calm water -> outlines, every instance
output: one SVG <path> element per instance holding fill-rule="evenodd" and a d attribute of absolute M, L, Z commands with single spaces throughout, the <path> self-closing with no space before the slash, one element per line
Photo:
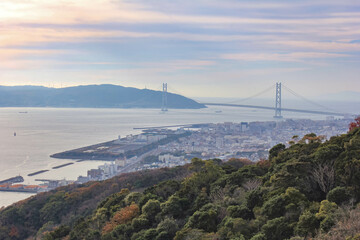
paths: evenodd
<path fill-rule="evenodd" d="M 115 139 L 120 135 L 140 133 L 132 128 L 137 127 L 211 122 L 215 123 L 224 122 L 258 121 L 273 120 L 273 112 L 247 109 L 221 108 L 213 107 L 199 110 L 172 110 L 162 115 L 158 109 L 65 109 L 43 108 L 0 108 L 0 180 L 15 176 L 19 174 L 25 178 L 25 184 L 33 184 L 35 178 L 59 179 L 64 178 L 74 180 L 80 175 L 85 175 L 88 169 L 95 168 L 104 163 L 99 161 L 86 161 L 55 170 L 50 168 L 73 160 L 51 159 L 49 155 L 59 152 Z M 16 193 L 0 192 L 0 206 L 5 206 L 22 199 L 32 195 L 25 193 Z M 43 169 L 52 169 L 48 172 L 28 178 L 27 174 Z M 306 117 L 299 114 L 286 114 L 286 117 L 299 118 Z M 323 119 L 325 116 L 311 116 L 307 115 L 306 118 Z M 222 113 L 215 113 L 216 110 L 222 110 Z M 24 111 L 28 113 L 18 113 Z"/>

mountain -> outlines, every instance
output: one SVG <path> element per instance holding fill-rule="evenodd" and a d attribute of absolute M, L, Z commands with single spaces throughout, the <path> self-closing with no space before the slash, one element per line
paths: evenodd
<path fill-rule="evenodd" d="M 0 107 L 45 107 L 98 108 L 160 108 L 162 104 L 162 92 L 153 90 L 132 88 L 114 85 L 88 85 L 86 86 L 81 86 L 62 88 L 50 88 L 35 86 L 13 86 L 15 87 L 0 86 Z M 204 108 L 205 106 L 193 100 L 177 94 L 167 93 L 168 108 L 185 109 L 195 109 Z"/>
<path fill-rule="evenodd" d="M 320 135 L 308 134 L 288 147 L 282 144 L 275 145 L 269 152 L 269 159 L 255 163 L 242 159 L 233 159 L 226 162 L 216 159 L 204 161 L 200 159 L 193 159 L 190 164 L 184 166 L 144 171 L 124 174 L 101 182 L 90 182 L 80 185 L 70 185 L 37 195 L 8 207 L 0 211 L 0 239 L 45 239 L 49 240 L 62 239 L 75 240 L 79 239 L 96 240 L 128 239 L 135 240 L 160 240 L 211 239 L 226 240 L 237 239 L 244 240 L 325 239 L 329 240 L 342 239 L 357 240 L 360 235 L 360 128 L 358 127 L 346 134 L 335 136 L 326 142 Z"/>

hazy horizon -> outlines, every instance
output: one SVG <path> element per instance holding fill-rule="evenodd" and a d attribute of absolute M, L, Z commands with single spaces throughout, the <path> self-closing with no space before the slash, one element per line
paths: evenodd
<path fill-rule="evenodd" d="M 347 102 L 360 102 L 360 91 L 356 91 L 341 91 L 331 92 L 327 94 L 318 95 L 314 96 L 309 96 L 311 99 L 319 101 L 332 101 L 336 102 L 340 101 Z M 252 95 L 246 95 L 233 97 L 229 96 L 218 97 L 214 96 L 187 96 L 179 92 L 173 92 L 170 90 L 168 92 L 184 96 L 199 101 L 203 100 L 204 101 L 213 99 L 214 100 L 224 101 L 235 100 L 242 100 L 245 98 L 252 97 Z M 126 88 L 136 88 L 136 87 L 115 84 L 109 83 L 103 83 L 101 84 L 88 84 L 68 86 L 61 86 L 57 87 L 53 86 L 37 85 L 0 85 L 0 87 L 40 87 L 58 89 L 64 88 L 85 86 L 98 85 L 111 85 L 118 86 Z M 256 101 L 262 101 L 271 99 L 275 98 L 274 97 L 275 86 L 274 89 L 270 89 L 256 97 L 255 99 L 251 98 Z M 284 91 L 283 95 L 283 99 L 298 100 L 298 97 Z M 156 91 L 163 91 L 160 88 L 156 89 L 149 89 L 151 88 L 137 88 L 142 90 L 146 89 Z"/>

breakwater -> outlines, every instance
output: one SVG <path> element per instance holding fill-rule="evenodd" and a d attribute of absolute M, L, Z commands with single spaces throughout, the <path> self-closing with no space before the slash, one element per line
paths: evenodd
<path fill-rule="evenodd" d="M 14 177 L 0 181 L 0 185 L 10 183 L 10 184 L 15 183 L 17 183 L 24 182 L 24 178 L 21 176 L 17 176 L 15 177 Z"/>
<path fill-rule="evenodd" d="M 75 163 L 65 163 L 67 164 L 63 164 L 53 167 L 51 168 L 53 169 L 57 169 L 67 166 L 74 164 Z"/>
<path fill-rule="evenodd" d="M 26 176 L 32 176 L 37 175 L 48 171 L 50 170 L 39 170 L 41 171 L 37 171 L 29 174 Z"/>

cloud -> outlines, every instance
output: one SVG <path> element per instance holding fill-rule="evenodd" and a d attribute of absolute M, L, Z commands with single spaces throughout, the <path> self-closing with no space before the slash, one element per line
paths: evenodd
<path fill-rule="evenodd" d="M 5 0 L 0 3 L 0 20 L 3 24 L 0 28 L 0 46 L 4 46 L 42 42 L 64 42 L 85 40 L 103 39 L 107 40 L 112 37 L 121 38 L 147 38 L 151 37 L 198 41 L 235 41 L 268 39 L 275 36 L 267 36 L 281 33 L 305 37 L 309 35 L 321 37 L 332 36 L 338 37 L 345 35 L 349 38 L 357 39 L 354 35 L 360 36 L 360 32 L 356 26 L 360 21 L 359 13 L 355 12 L 349 13 L 344 12 L 328 14 L 326 17 L 313 14 L 309 17 L 265 17 L 258 14 L 251 16 L 228 14 L 195 14 L 175 13 L 159 11 L 154 7 L 150 7 L 145 3 L 124 1 L 94 0 L 89 5 L 87 0 L 67 1 L 55 1 L 35 0 L 31 1 L 19 0 Z M 183 24 L 204 29 L 209 29 L 213 27 L 225 29 L 230 28 L 259 33 L 258 35 L 244 33 L 240 34 L 225 34 L 203 33 L 199 34 L 186 32 L 126 31 L 121 30 L 91 29 L 86 24 L 117 24 L 121 23 L 142 25 L 147 24 L 146 29 L 151 29 L 151 24 L 161 24 L 179 26 Z M 297 4 L 275 2 L 271 3 L 263 2 L 256 4 L 249 2 L 240 3 L 233 1 L 213 2 L 209 5 L 204 1 L 197 5 L 204 5 L 208 7 L 234 5 L 245 7 L 251 7 L 263 9 L 284 6 L 292 7 Z M 312 5 L 307 0 L 303 5 Z M 287 38 L 278 40 L 291 40 Z M 40 27 L 46 25 L 51 27 Z"/>
<path fill-rule="evenodd" d="M 276 53 L 247 53 L 229 54 L 225 54 L 221 55 L 221 58 L 224 59 L 242 61 L 270 61 L 291 62 L 295 62 L 304 60 L 309 59 L 326 59 L 330 58 L 349 57 L 349 55 L 343 54 L 324 53 L 314 52 L 295 52 L 293 53 L 282 53 L 284 54 Z"/>
<path fill-rule="evenodd" d="M 48 67 L 51 61 L 40 58 L 47 58 L 67 54 L 73 54 L 73 52 L 69 52 L 64 50 L 48 50 L 20 49 L 16 49 L 0 48 L 0 69 L 7 70 L 17 70 L 40 69 L 45 69 L 43 68 Z"/>
<path fill-rule="evenodd" d="M 303 41 L 275 41 L 273 42 L 268 42 L 268 44 L 279 46 L 279 45 L 291 47 L 291 49 L 305 49 L 309 50 L 309 49 L 313 50 L 331 52 L 352 52 L 356 51 L 356 52 L 360 51 L 360 44 L 358 43 L 335 42 L 325 42 Z"/>
<path fill-rule="evenodd" d="M 159 81 L 173 81 L 207 85 L 207 81 L 216 81 L 223 78 L 228 90 L 239 81 L 248 81 L 262 82 L 266 73 L 278 76 L 295 78 L 290 72 L 297 71 L 300 75 L 318 69 L 323 72 L 327 64 L 349 72 L 356 72 L 360 50 L 360 2 L 356 0 L 333 1 L 323 0 L 284 1 L 280 0 L 239 1 L 235 0 L 194 1 L 188 0 L 107 0 L 60 0 L 1 0 L 0 5 L 0 59 L 2 72 L 16 72 L 23 79 L 60 79 L 58 71 L 67 72 L 61 79 L 65 79 L 70 85 L 72 81 L 77 83 L 115 82 L 117 78 L 126 79 L 131 86 L 133 82 L 142 84 L 149 82 L 154 85 Z M 12 75 L 6 75 L 7 80 L 12 79 Z M 319 81 L 326 74 L 319 74 Z"/>
<path fill-rule="evenodd" d="M 66 51 L 58 50 L 42 50 L 22 49 L 8 49 L 0 48 L 0 61 L 4 61 L 7 60 L 21 57 L 25 55 L 28 56 L 40 56 L 56 54 L 62 54 L 66 53 Z"/>
<path fill-rule="evenodd" d="M 55 42 L 102 41 L 107 41 L 113 39 L 117 40 L 120 38 L 151 38 L 174 39 L 190 41 L 216 42 L 239 41 L 251 41 L 255 38 L 253 35 L 231 35 L 209 34 L 184 33 L 182 32 L 167 33 L 157 32 L 136 32 L 124 31 L 102 30 L 75 29 L 69 28 L 60 28 L 56 29 L 46 28 L 33 28 L 16 27 L 9 29 L 1 29 L 2 35 L 0 35 L 0 47 L 16 46 L 33 44 L 46 42 L 50 43 Z M 257 36 L 257 40 L 280 40 L 278 37 L 269 35 Z"/>
<path fill-rule="evenodd" d="M 123 31 L 111 31 L 93 30 L 65 28 L 64 29 L 38 28 L 15 27 L 7 29 L 1 29 L 2 35 L 0 35 L 0 47 L 17 46 L 41 43 L 48 42 L 46 43 L 57 42 L 72 42 L 94 40 L 94 39 L 103 40 L 109 38 L 115 37 L 122 38 L 132 38 L 147 37 L 150 35 L 146 33 L 131 32 Z"/>
<path fill-rule="evenodd" d="M 19 1 L 5 0 L 0 5 L 0 19 L 9 24 L 32 23 L 57 24 L 101 23 L 107 22 L 128 23 L 158 23 L 169 24 L 173 23 L 194 24 L 262 24 L 269 25 L 273 24 L 286 25 L 292 24 L 305 25 L 360 23 L 358 16 L 348 17 L 337 17 L 319 18 L 315 17 L 309 18 L 289 18 L 285 19 L 279 18 L 249 17 L 242 17 L 227 15 L 222 16 L 212 15 L 205 15 L 173 14 L 149 9 L 145 4 L 137 4 L 121 1 L 99 0 L 92 0 L 90 5 L 87 0 L 67 1 L 45 1 L 41 0 L 25 1 Z M 259 6 L 265 8 L 270 4 L 262 2 Z M 256 7 L 256 4 L 247 3 L 247 5 Z M 284 5 L 278 3 L 273 5 Z M 285 4 L 290 6 L 292 4 Z"/>

